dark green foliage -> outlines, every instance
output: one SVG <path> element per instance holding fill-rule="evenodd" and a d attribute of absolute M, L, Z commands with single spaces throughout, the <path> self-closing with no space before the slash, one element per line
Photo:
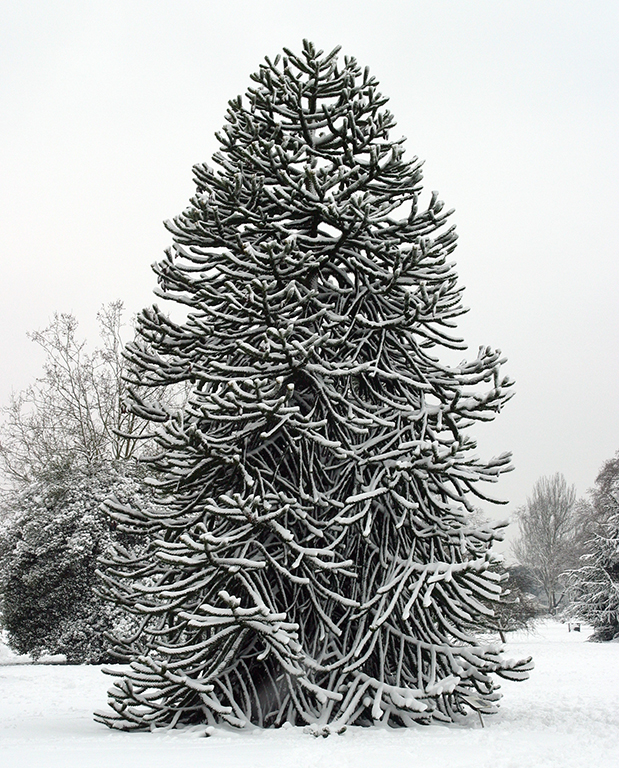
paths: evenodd
<path fill-rule="evenodd" d="M 100 663 L 110 659 L 103 635 L 122 620 L 118 610 L 103 601 L 93 592 L 98 557 L 109 548 L 111 539 L 109 521 L 99 510 L 100 501 L 109 494 L 113 472 L 109 466 L 99 471 L 106 479 L 94 474 L 57 478 L 51 482 L 33 482 L 12 500 L 12 513 L 0 532 L 0 584 L 2 624 L 8 632 L 10 646 L 19 653 L 30 653 L 35 659 L 43 653 L 64 654 L 70 663 Z"/>

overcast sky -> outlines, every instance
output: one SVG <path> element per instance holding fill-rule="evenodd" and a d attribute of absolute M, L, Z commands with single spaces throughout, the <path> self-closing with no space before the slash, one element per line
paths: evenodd
<path fill-rule="evenodd" d="M 425 189 L 437 190 L 454 215 L 461 239 L 455 254 L 469 312 L 460 325 L 472 357 L 481 343 L 501 348 L 508 358 L 504 371 L 516 379 L 516 395 L 494 423 L 477 429 L 481 456 L 512 449 L 516 469 L 495 490 L 510 501 L 507 514 L 524 502 L 538 476 L 561 472 L 583 494 L 594 481 L 599 466 L 619 448 L 619 76 L 619 5 L 616 1 L 526 0 L 311 0 L 143 0 L 3 0 L 0 33 L 0 403 L 27 384 L 40 370 L 41 358 L 25 331 L 44 328 L 55 311 L 74 312 L 85 334 L 94 340 L 96 310 L 104 303 L 121 297 L 132 314 L 153 301 L 154 277 L 148 267 L 171 241 L 161 222 L 182 211 L 193 191 L 191 165 L 211 159 L 228 100 L 243 91 L 265 55 L 275 56 L 285 46 L 299 50 L 305 36 L 327 51 L 338 45 L 377 75 L 399 125 L 393 133 L 407 136 L 407 153 L 425 159 Z"/>

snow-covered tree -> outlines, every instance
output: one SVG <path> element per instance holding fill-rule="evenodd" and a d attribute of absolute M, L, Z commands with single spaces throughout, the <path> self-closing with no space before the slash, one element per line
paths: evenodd
<path fill-rule="evenodd" d="M 603 526 L 603 531 L 597 534 L 590 544 L 591 551 L 581 557 L 581 567 L 568 573 L 568 587 L 571 598 L 569 615 L 593 625 L 595 631 L 592 640 L 607 641 L 619 637 L 619 513 L 610 518 Z"/>
<path fill-rule="evenodd" d="M 513 545 L 514 552 L 520 563 L 528 567 L 544 593 L 549 611 L 553 614 L 564 599 L 565 591 L 564 573 L 578 562 L 582 540 L 580 507 L 577 503 L 575 486 L 569 486 L 561 472 L 552 476 L 539 478 L 525 504 L 517 512 L 520 531 L 520 536 Z"/>
<path fill-rule="evenodd" d="M 140 728 L 196 722 L 271 725 L 288 722 L 338 730 L 350 724 L 450 721 L 468 711 L 493 712 L 499 695 L 493 673 L 515 681 L 527 677 L 531 660 L 505 661 L 496 645 L 479 644 L 470 628 L 487 627 L 492 611 L 482 600 L 500 598 L 500 577 L 489 570 L 489 550 L 501 527 L 471 525 L 472 497 L 485 497 L 478 482 L 495 480 L 510 467 L 508 453 L 485 463 L 474 456 L 475 442 L 466 429 L 477 421 L 491 421 L 510 395 L 510 381 L 500 375 L 501 353 L 482 346 L 476 359 L 451 367 L 438 359 L 437 351 L 466 348 L 453 329 L 464 309 L 451 257 L 457 237 L 436 193 L 421 207 L 421 161 L 404 157 L 403 141 L 388 137 L 395 124 L 374 78 L 351 57 L 339 63 L 337 50 L 325 55 L 306 42 L 300 55 L 289 52 L 260 66 L 245 97 L 231 100 L 214 165 L 194 167 L 197 191 L 188 208 L 168 226 L 175 240 L 165 260 L 155 265 L 158 296 L 186 307 L 186 319 L 175 322 L 155 306 L 139 315 L 137 340 L 126 348 L 134 384 L 155 386 L 188 381 L 192 390 L 184 409 L 163 408 L 157 399 L 134 395 L 131 411 L 158 426 L 159 453 L 150 461 L 160 510 L 135 509 L 119 498 L 106 505 L 120 529 L 146 532 L 154 538 L 148 558 L 120 549 L 104 573 L 109 596 L 142 621 L 140 636 L 117 641 L 135 659 L 110 690 L 109 709 L 96 718 L 115 728 Z"/>
<path fill-rule="evenodd" d="M 65 654 L 70 662 L 100 662 L 109 658 L 103 634 L 119 624 L 127 625 L 127 616 L 95 594 L 97 558 L 106 552 L 115 534 L 98 506 L 112 491 L 143 500 L 145 492 L 138 493 L 140 470 L 130 459 L 137 449 L 137 437 L 146 424 L 135 425 L 136 417 L 123 407 L 122 302 L 113 302 L 100 310 L 100 345 L 91 352 L 79 336 L 77 320 L 70 314 L 57 314 L 47 328 L 29 335 L 46 353 L 42 376 L 22 392 L 12 397 L 9 407 L 2 409 L 3 422 L 0 426 L 0 477 L 3 488 L 0 498 L 0 623 L 7 631 L 13 649 L 36 656 L 44 652 Z M 118 431 L 135 436 L 131 440 L 119 437 Z"/>
<path fill-rule="evenodd" d="M 0 472 L 4 486 L 22 487 L 32 481 L 84 470 L 102 461 L 128 458 L 135 454 L 138 445 L 136 419 L 124 406 L 123 357 L 123 302 L 115 301 L 103 307 L 98 314 L 100 345 L 90 352 L 78 332 L 78 321 L 72 314 L 57 313 L 46 329 L 27 334 L 45 353 L 43 375 L 24 390 L 12 396 L 9 406 L 1 409 L 0 440 Z M 135 439 L 125 440 L 120 434 L 133 434 Z"/>
<path fill-rule="evenodd" d="M 579 568 L 575 568 L 568 573 L 568 589 L 571 597 L 570 616 L 585 621 L 594 627 L 593 639 L 603 641 L 612 640 L 619 636 L 619 455 L 605 462 L 596 479 L 595 487 L 590 491 L 589 515 L 584 528 L 589 534 Z"/>

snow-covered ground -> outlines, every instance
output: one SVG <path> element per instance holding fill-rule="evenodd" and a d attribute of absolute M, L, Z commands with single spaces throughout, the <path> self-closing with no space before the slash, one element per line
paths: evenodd
<path fill-rule="evenodd" d="M 619 765 L 619 643 L 597 644 L 584 642 L 588 633 L 568 633 L 565 625 L 549 622 L 540 626 L 536 634 L 508 637 L 507 655 L 517 657 L 533 654 L 537 666 L 527 683 L 504 683 L 500 714 L 485 718 L 485 729 L 474 716 L 464 725 L 422 727 L 399 730 L 350 728 L 343 735 L 317 739 L 297 728 L 264 731 L 236 732 L 221 728 L 208 738 L 195 731 L 180 731 L 126 734 L 112 731 L 92 721 L 92 710 L 104 707 L 110 679 L 101 674 L 99 667 L 11 664 L 9 655 L 0 653 L 0 765 L 4 768 L 123 768 L 191 766 L 254 768 L 338 768 L 387 767 L 438 768 L 604 768 Z"/>

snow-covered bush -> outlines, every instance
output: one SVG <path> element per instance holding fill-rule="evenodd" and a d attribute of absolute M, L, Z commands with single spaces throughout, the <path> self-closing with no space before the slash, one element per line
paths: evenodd
<path fill-rule="evenodd" d="M 176 244 L 156 267 L 159 295 L 187 308 L 186 320 L 175 322 L 154 306 L 138 317 L 138 335 L 126 350 L 135 384 L 155 387 L 185 381 L 192 388 L 185 408 L 171 411 L 154 397 L 134 396 L 130 410 L 158 428 L 159 454 L 150 462 L 160 510 L 138 509 L 114 499 L 106 507 L 121 530 L 141 530 L 154 539 L 147 556 L 121 548 L 104 574 L 109 597 L 143 623 L 137 639 L 119 638 L 119 647 L 135 659 L 110 690 L 110 709 L 96 717 L 113 728 L 139 728 L 193 722 L 280 725 L 285 721 L 335 729 L 380 721 L 398 725 L 453 719 L 469 711 L 493 712 L 499 695 L 493 674 L 515 680 L 527 678 L 531 660 L 506 662 L 495 645 L 480 645 L 469 630 L 492 625 L 492 603 L 501 595 L 500 577 L 490 570 L 489 550 L 501 527 L 470 524 L 471 497 L 484 497 L 479 481 L 493 481 L 510 468 L 508 453 L 485 463 L 474 456 L 475 442 L 466 432 L 475 421 L 491 421 L 510 395 L 510 381 L 500 375 L 501 353 L 483 346 L 474 360 L 451 367 L 436 357 L 441 348 L 465 349 L 453 328 L 464 310 L 451 256 L 457 236 L 436 193 L 421 207 L 421 161 L 404 158 L 403 141 L 388 138 L 395 123 L 373 77 L 350 57 L 338 63 L 337 50 L 326 56 L 306 42 L 301 54 L 265 61 L 245 97 L 231 101 L 213 167 L 195 166 L 197 191 L 188 208 L 168 226 Z"/>
<path fill-rule="evenodd" d="M 133 485 L 136 481 L 120 476 L 112 464 L 108 463 L 86 473 L 72 473 L 49 480 L 34 481 L 8 498 L 8 515 L 0 529 L 0 589 L 1 623 L 7 631 L 10 646 L 19 653 L 30 653 L 35 659 L 44 654 L 64 654 L 69 663 L 99 663 L 111 659 L 103 634 L 127 624 L 127 616 L 95 594 L 97 559 L 109 550 L 113 534 L 107 517 L 101 513 L 100 504 L 117 486 Z"/>

